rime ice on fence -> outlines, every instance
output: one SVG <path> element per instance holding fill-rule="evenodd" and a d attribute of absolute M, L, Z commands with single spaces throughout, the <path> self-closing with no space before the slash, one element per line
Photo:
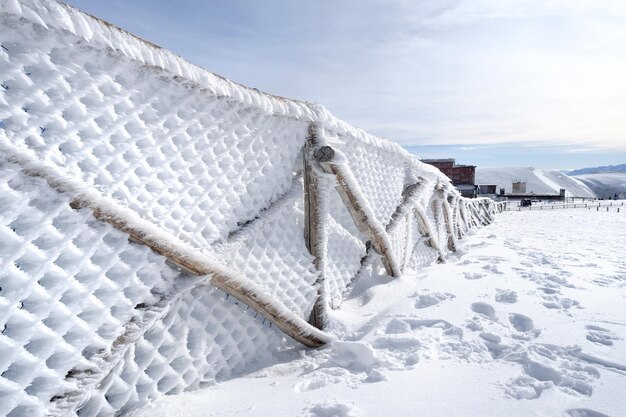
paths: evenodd
<path fill-rule="evenodd" d="M 355 279 L 383 267 L 392 277 L 444 258 L 469 228 L 489 223 L 500 207 L 488 200 L 463 200 L 439 171 L 423 164 L 395 144 L 370 135 L 336 118 L 321 106 L 266 95 L 215 76 L 166 51 L 68 7 L 49 0 L 0 0 L 0 359 L 0 416 L 72 415 L 103 416 L 126 412 L 157 396 L 196 389 L 251 367 L 263 354 L 285 343 L 284 334 L 309 346 L 321 346 L 331 337 L 306 322 L 322 327 L 329 308 L 338 308 Z"/>

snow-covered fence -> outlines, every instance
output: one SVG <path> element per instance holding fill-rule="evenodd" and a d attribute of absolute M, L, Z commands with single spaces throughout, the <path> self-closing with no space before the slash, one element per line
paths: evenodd
<path fill-rule="evenodd" d="M 195 389 L 254 366 L 263 352 L 284 343 L 283 334 L 313 348 L 331 340 L 321 329 L 329 309 L 338 307 L 355 279 L 383 267 L 391 277 L 444 258 L 469 228 L 488 224 L 501 206 L 486 199 L 463 200 L 444 175 L 391 142 L 372 136 L 338 119 L 321 106 L 267 95 L 221 78 L 110 25 L 51 0 L 0 1 L 0 416 L 72 415 L 91 416 L 121 414 L 156 396 Z"/>
<path fill-rule="evenodd" d="M 595 208 L 599 211 L 600 208 L 608 207 L 606 208 L 624 206 L 624 201 L 617 200 L 613 201 L 608 200 L 602 201 L 597 200 L 586 203 L 585 202 L 579 203 L 561 203 L 553 204 L 547 203 L 530 206 L 521 206 L 519 203 L 515 205 L 508 205 L 505 210 L 512 211 L 535 211 L 561 209 L 568 209 Z"/>
<path fill-rule="evenodd" d="M 320 272 L 318 283 L 318 298 L 311 321 L 319 327 L 323 327 L 325 310 L 339 306 L 353 283 L 361 274 L 369 271 L 373 262 L 380 260 L 388 275 L 396 277 L 408 269 L 415 269 L 438 260 L 443 262 L 447 252 L 456 250 L 456 240 L 462 238 L 469 227 L 491 223 L 494 213 L 502 211 L 503 205 L 488 199 L 463 199 L 450 182 L 437 171 L 431 170 L 403 150 L 387 142 L 357 139 L 317 124 L 311 124 L 304 155 L 305 179 L 305 238 Z"/>

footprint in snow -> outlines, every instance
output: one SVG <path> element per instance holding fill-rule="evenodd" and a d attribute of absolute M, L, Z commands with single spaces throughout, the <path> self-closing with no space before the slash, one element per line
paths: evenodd
<path fill-rule="evenodd" d="M 570 409 L 565 411 L 564 416 L 565 417 L 611 417 L 607 415 L 594 410 L 583 408 L 578 408 L 576 409 Z"/>
<path fill-rule="evenodd" d="M 319 389 L 332 384 L 343 384 L 355 388 L 363 383 L 376 382 L 384 380 L 384 376 L 379 372 L 385 361 L 380 357 L 379 352 L 367 343 L 360 342 L 336 341 L 331 346 L 331 351 L 326 362 L 322 363 L 318 368 L 304 372 L 301 376 L 300 381 L 295 384 L 294 388 L 295 392 L 307 392 Z"/>
<path fill-rule="evenodd" d="M 440 319 L 421 319 L 410 317 L 400 318 L 396 317 L 389 321 L 385 333 L 388 334 L 399 334 L 422 329 L 429 328 L 441 329 L 447 331 L 457 327 L 444 320 Z"/>
<path fill-rule="evenodd" d="M 534 329 L 534 324 L 532 319 L 522 314 L 516 313 L 509 313 L 509 321 L 517 331 L 522 332 L 528 332 Z"/>
<path fill-rule="evenodd" d="M 421 342 L 414 336 L 410 336 L 387 335 L 378 337 L 372 342 L 372 346 L 380 352 L 384 357 L 384 368 L 396 370 L 405 370 L 421 361 L 419 352 L 421 347 Z M 378 382 L 387 379 L 380 372 L 375 369 L 368 374 L 368 378 L 363 382 Z"/>
<path fill-rule="evenodd" d="M 574 306 L 580 308 L 578 301 L 572 299 L 566 298 L 560 298 L 556 296 L 545 296 L 543 297 L 546 301 L 543 304 L 545 308 L 554 309 L 567 310 Z"/>
<path fill-rule="evenodd" d="M 475 280 L 480 279 L 486 276 L 485 274 L 479 273 L 475 273 L 463 272 L 465 279 L 471 280 Z"/>
<path fill-rule="evenodd" d="M 480 314 L 493 320 L 497 319 L 496 318 L 495 311 L 493 307 L 489 304 L 484 302 L 474 302 L 476 303 L 472 303 L 470 307 L 473 312 Z"/>
<path fill-rule="evenodd" d="M 511 335 L 512 338 L 519 340 L 529 340 L 534 339 L 541 334 L 541 329 L 535 329 L 533 320 L 529 317 L 525 315 L 517 313 L 509 313 L 509 321 L 512 325 L 515 330 Z"/>
<path fill-rule="evenodd" d="M 556 288 L 550 287 L 541 287 L 540 290 L 545 294 L 551 295 L 554 294 L 558 293 L 560 291 Z"/>
<path fill-rule="evenodd" d="M 495 274 L 499 274 L 499 275 L 503 274 L 499 269 L 495 263 L 491 263 L 484 266 L 483 265 L 483 269 Z"/>
<path fill-rule="evenodd" d="M 586 337 L 589 341 L 607 346 L 612 346 L 615 340 L 621 340 L 621 338 L 613 333 L 609 329 L 603 328 L 599 326 L 593 325 L 588 325 L 586 326 L 588 333 Z"/>
<path fill-rule="evenodd" d="M 496 344 L 501 342 L 501 337 L 495 334 L 486 332 L 481 332 L 480 335 L 480 337 L 488 342 L 495 343 L 497 343 Z"/>
<path fill-rule="evenodd" d="M 356 416 L 356 408 L 354 404 L 350 404 L 338 403 L 334 401 L 325 401 L 312 406 L 309 410 L 309 417 L 352 417 Z"/>
<path fill-rule="evenodd" d="M 512 347 L 503 342 L 500 336 L 490 333 L 486 332 L 482 332 L 480 335 L 489 353 L 493 359 L 500 359 L 504 356 L 511 352 Z"/>
<path fill-rule="evenodd" d="M 509 382 L 505 390 L 508 396 L 518 399 L 534 399 L 540 397 L 545 390 L 557 388 L 568 394 L 589 396 L 593 394 L 593 384 L 601 375 L 596 368 L 570 354 L 572 348 L 553 345 L 532 345 L 527 349 L 523 349 L 508 353 L 502 359 L 509 362 L 515 362 L 521 365 L 524 374 Z"/>
<path fill-rule="evenodd" d="M 465 327 L 472 331 L 482 331 L 484 328 L 480 320 L 478 320 L 475 316 L 474 318 L 467 321 Z"/>
<path fill-rule="evenodd" d="M 548 257 L 544 255 L 545 256 L 540 256 L 539 259 L 541 263 L 541 264 L 546 265 L 551 265 L 555 263 Z"/>
<path fill-rule="evenodd" d="M 421 309 L 433 306 L 438 304 L 447 299 L 453 298 L 457 297 L 453 294 L 449 293 L 432 293 L 430 294 L 425 294 L 417 295 L 414 305 L 416 309 Z"/>
<path fill-rule="evenodd" d="M 500 303 L 507 304 L 513 304 L 517 302 L 518 300 L 517 292 L 513 290 L 500 289 L 496 289 L 495 301 Z"/>
<path fill-rule="evenodd" d="M 387 325 L 385 333 L 388 334 L 398 334 L 407 333 L 412 330 L 411 325 L 407 321 L 397 318 L 392 318 Z"/>
<path fill-rule="evenodd" d="M 547 282 L 551 282 L 560 285 L 571 288 L 575 287 L 571 284 L 569 282 L 564 276 L 567 276 L 567 274 L 544 274 L 544 277 Z"/>
<path fill-rule="evenodd" d="M 466 245 L 469 247 L 467 248 L 481 248 L 485 247 L 490 246 L 490 244 L 486 242 L 480 242 L 478 243 Z"/>

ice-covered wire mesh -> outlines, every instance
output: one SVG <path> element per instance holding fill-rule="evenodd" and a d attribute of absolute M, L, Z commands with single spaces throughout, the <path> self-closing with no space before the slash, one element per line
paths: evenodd
<path fill-rule="evenodd" d="M 304 244 L 303 233 L 302 184 L 296 183 L 295 192 L 287 196 L 270 215 L 263 214 L 256 224 L 251 224 L 249 231 L 243 230 L 240 237 L 234 239 L 234 250 L 219 255 L 227 261 L 226 266 L 233 269 L 262 287 L 301 317 L 308 317 L 314 304 L 317 292 L 314 284 L 318 277 L 318 273 L 312 263 L 313 259 Z"/>
<path fill-rule="evenodd" d="M 323 263 L 326 291 L 331 307 L 338 307 L 341 303 L 348 288 L 361 267 L 361 259 L 366 255 L 365 237 L 359 232 L 338 193 L 330 189 L 326 196 L 328 200 L 327 210 L 324 214 L 324 236 L 326 240 L 325 262 Z"/>
<path fill-rule="evenodd" d="M 81 415 L 99 415 L 91 411 L 95 400 L 112 413 L 125 407 L 139 404 L 154 395 L 196 388 L 241 369 L 258 358 L 259 354 L 280 343 L 280 336 L 262 324 L 263 318 L 217 290 L 198 285 L 165 264 L 165 259 L 141 245 L 129 243 L 127 235 L 93 218 L 89 210 L 71 210 L 67 197 L 52 190 L 45 181 L 27 176 L 14 164 L 3 162 L 0 167 L 0 251 L 2 262 L 0 273 L 0 392 L 0 416 L 34 416 L 48 414 L 48 408 L 64 410 L 73 404 L 78 392 L 105 381 Z M 113 351 L 127 344 L 126 353 Z M 102 405 L 102 395 L 109 405 Z"/>
<path fill-rule="evenodd" d="M 407 176 L 408 161 L 406 156 L 393 150 L 370 144 L 351 136 L 338 135 L 338 148 L 346 157 L 347 163 L 364 193 L 367 200 L 372 207 L 376 217 L 383 225 L 387 224 L 401 200 L 402 193 L 406 185 L 405 180 Z"/>
<path fill-rule="evenodd" d="M 165 394 L 173 394 L 206 387 L 218 381 L 226 379 L 245 370 L 250 371 L 274 350 L 283 343 L 280 334 L 263 322 L 263 318 L 250 309 L 220 291 L 197 287 L 180 295 L 171 305 L 166 315 L 129 348 L 120 366 L 113 371 L 104 385 L 88 399 L 78 412 L 78 416 L 104 416 L 123 413 L 144 403 L 149 399 Z"/>
<path fill-rule="evenodd" d="M 34 150 L 39 158 L 64 169 L 178 237 L 197 247 L 204 247 L 223 238 L 241 223 L 252 219 L 278 195 L 289 189 L 306 131 L 306 124 L 288 117 L 276 117 L 236 100 L 217 96 L 191 81 L 173 77 L 161 70 L 113 53 L 96 49 L 69 32 L 42 29 L 39 25 L 4 15 L 0 54 L 0 80 L 2 91 L 0 114 L 2 128 L 13 144 Z"/>
<path fill-rule="evenodd" d="M 72 390 L 76 388 L 64 378 L 73 366 L 90 366 L 84 357 L 109 347 L 132 316 L 136 304 L 154 302 L 156 290 L 168 288 L 167 282 L 177 274 L 163 267 L 163 262 L 146 248 L 128 244 L 126 236 L 106 225 L 90 220 L 90 213 L 71 210 L 67 201 L 48 188 L 47 184 L 25 177 L 13 164 L 3 164 L 0 169 L 0 207 L 0 243 L 2 258 L 0 302 L 2 306 L 0 344 L 3 353 L 0 357 L 0 380 L 5 390 L 13 394 L 0 401 L 0 415 L 42 415 L 46 405 L 58 389 Z"/>
<path fill-rule="evenodd" d="M 437 198 L 437 196 L 433 194 L 426 210 L 428 217 L 428 219 L 433 229 L 433 237 L 439 248 L 444 249 L 447 247 L 447 236 L 445 223 L 443 217 L 442 205 L 441 198 Z"/>

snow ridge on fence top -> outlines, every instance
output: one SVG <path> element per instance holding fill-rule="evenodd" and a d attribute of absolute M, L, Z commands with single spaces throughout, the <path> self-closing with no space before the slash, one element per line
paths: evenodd
<path fill-rule="evenodd" d="M 488 224 L 502 207 L 486 199 L 464 200 L 440 171 L 421 162 L 398 145 L 369 134 L 334 117 L 323 106 L 268 95 L 216 76 L 120 29 L 53 0 L 0 0 L 0 369 L 0 417 L 29 417 L 43 415 L 118 416 L 160 395 L 196 389 L 254 367 L 262 353 L 293 346 L 286 336 L 313 348 L 332 340 L 323 330 L 332 309 L 338 308 L 356 280 L 384 268 L 391 277 L 436 261 L 442 261 L 469 229 Z"/>
<path fill-rule="evenodd" d="M 301 120 L 320 123 L 344 134 L 356 137 L 366 143 L 395 151 L 406 157 L 414 158 L 406 150 L 394 142 L 374 136 L 336 117 L 320 104 L 301 101 L 264 93 L 254 88 L 247 87 L 215 74 L 189 62 L 170 51 L 166 50 L 116 26 L 55 0 L 0 0 L 0 7 L 3 11 L 28 20 L 44 27 L 67 31 L 89 42 L 89 46 L 97 46 L 103 49 L 109 48 L 127 57 L 147 65 L 162 69 L 177 77 L 181 77 L 192 82 L 218 96 L 231 98 L 272 115 L 291 117 Z M 435 172 L 429 165 L 420 163 L 415 157 L 417 165 L 424 169 Z"/>

